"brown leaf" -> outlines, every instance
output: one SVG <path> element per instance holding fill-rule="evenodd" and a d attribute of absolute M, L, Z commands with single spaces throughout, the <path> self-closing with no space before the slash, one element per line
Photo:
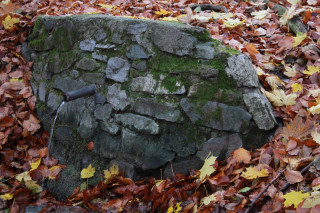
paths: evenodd
<path fill-rule="evenodd" d="M 284 172 L 285 176 L 287 181 L 291 184 L 297 183 L 302 181 L 303 179 L 303 177 L 299 171 L 289 170 L 285 171 Z"/>
<path fill-rule="evenodd" d="M 238 149 L 233 152 L 233 156 L 236 160 L 236 161 L 240 163 L 242 162 L 246 164 L 250 163 L 251 157 L 251 156 L 250 152 L 243 148 L 240 148 Z"/>
<path fill-rule="evenodd" d="M 297 114 L 291 124 L 285 123 L 287 127 L 283 127 L 282 132 L 283 137 L 284 137 L 287 139 L 289 139 L 289 137 L 292 137 L 300 139 L 305 136 L 309 135 L 314 127 L 313 123 L 312 121 L 308 119 L 304 122 L 303 123 L 303 119 L 298 115 Z"/>

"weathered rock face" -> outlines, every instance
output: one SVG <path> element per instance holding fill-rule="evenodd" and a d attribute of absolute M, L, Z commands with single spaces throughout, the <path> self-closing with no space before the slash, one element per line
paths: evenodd
<path fill-rule="evenodd" d="M 212 39 L 207 31 L 201 28 L 191 27 L 180 23 L 138 20 L 99 15 L 64 17 L 38 17 L 33 33 L 29 38 L 29 47 L 34 65 L 32 87 L 38 98 L 37 111 L 46 129 L 50 128 L 55 112 L 63 98 L 64 93 L 91 84 L 96 84 L 98 93 L 93 97 L 82 98 L 67 103 L 63 106 L 51 146 L 52 155 L 68 166 L 58 183 L 48 183 L 48 187 L 60 198 L 70 195 L 72 189 L 80 184 L 80 170 L 92 163 L 97 170 L 106 168 L 114 161 L 131 177 L 139 177 L 150 171 L 160 173 L 160 168 L 165 169 L 164 175 L 171 176 L 171 162 L 174 171 L 186 172 L 190 169 L 198 169 L 210 151 L 222 159 L 239 146 L 249 147 L 263 144 L 275 124 L 271 105 L 260 91 L 258 79 L 250 59 L 246 56 Z M 87 151 L 87 143 L 94 141 L 95 146 L 93 151 Z M 100 181 L 99 177 L 91 181 Z"/>

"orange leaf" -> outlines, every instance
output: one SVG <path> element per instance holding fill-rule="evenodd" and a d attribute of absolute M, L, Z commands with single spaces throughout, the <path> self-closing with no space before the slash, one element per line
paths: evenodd
<path fill-rule="evenodd" d="M 92 140 L 89 144 L 88 142 L 88 150 L 93 150 L 94 148 L 94 142 Z"/>
<path fill-rule="evenodd" d="M 255 47 L 252 43 L 246 43 L 248 44 L 244 44 L 244 46 L 247 50 L 249 53 L 250 54 L 254 55 L 259 53 Z"/>
<path fill-rule="evenodd" d="M 250 163 L 251 157 L 251 156 L 250 152 L 243 148 L 238 148 L 240 149 L 235 150 L 233 154 L 233 156 L 236 160 L 236 161 L 240 163 L 241 162 L 246 163 L 246 164 Z"/>
<path fill-rule="evenodd" d="M 282 135 L 287 139 L 290 137 L 301 139 L 303 137 L 309 135 L 314 127 L 313 123 L 312 121 L 307 119 L 305 123 L 304 123 L 302 118 L 298 115 L 296 115 L 296 116 L 291 124 L 286 123 L 286 127 L 284 127 L 282 131 Z"/>
<path fill-rule="evenodd" d="M 296 182 L 301 182 L 303 179 L 303 177 L 299 171 L 289 170 L 285 171 L 284 172 L 285 176 L 287 181 L 291 184 L 298 183 Z"/>

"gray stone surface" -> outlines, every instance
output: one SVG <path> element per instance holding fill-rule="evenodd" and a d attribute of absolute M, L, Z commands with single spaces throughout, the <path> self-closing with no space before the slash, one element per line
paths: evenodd
<path fill-rule="evenodd" d="M 101 121 L 103 122 L 99 122 L 100 128 L 104 131 L 110 133 L 112 135 L 117 135 L 119 133 L 120 129 L 119 124 L 118 126 L 115 122 L 107 121 Z"/>
<path fill-rule="evenodd" d="M 190 159 L 186 159 L 171 163 L 169 162 L 165 168 L 163 176 L 164 180 L 166 178 L 171 178 L 178 173 L 182 173 L 186 175 L 188 175 L 188 174 L 191 169 L 196 170 L 200 170 L 203 165 L 203 160 L 201 160 L 197 157 L 193 157 Z"/>
<path fill-rule="evenodd" d="M 207 44 L 200 44 L 195 46 L 196 50 L 195 56 L 198 58 L 207 59 L 213 59 L 215 54 L 215 49 L 209 45 Z"/>
<path fill-rule="evenodd" d="M 79 69 L 89 71 L 93 71 L 98 70 L 99 66 L 100 67 L 99 63 L 98 63 L 93 59 L 87 58 L 83 58 L 78 62 L 76 63 L 76 67 Z"/>
<path fill-rule="evenodd" d="M 268 130 L 274 128 L 276 123 L 277 123 L 273 114 L 273 111 L 272 106 L 268 99 L 259 91 L 256 88 L 256 90 L 245 93 L 243 96 L 244 101 L 249 111 L 252 115 L 255 122 L 259 129 Z"/>
<path fill-rule="evenodd" d="M 121 85 L 116 83 L 111 86 L 108 87 L 107 100 L 114 108 L 116 110 L 123 110 L 130 105 L 130 99 L 129 99 L 125 90 L 121 90 Z"/>
<path fill-rule="evenodd" d="M 96 48 L 101 49 L 106 49 L 106 50 L 115 48 L 116 46 L 113 44 L 98 44 L 97 43 Z"/>
<path fill-rule="evenodd" d="M 106 78 L 111 79 L 115 81 L 123 83 L 124 82 L 128 81 L 128 77 L 130 66 L 127 60 L 121 58 L 115 57 L 109 59 L 107 68 L 105 72 L 106 72 Z"/>
<path fill-rule="evenodd" d="M 253 87 L 258 87 L 259 82 L 258 81 L 258 77 L 255 70 L 249 57 L 243 54 L 239 54 L 241 55 L 234 55 L 228 58 L 228 66 L 225 70 L 228 76 L 232 77 L 236 82 L 238 87 L 242 86 Z"/>
<path fill-rule="evenodd" d="M 145 49 L 139 45 L 134 44 L 132 45 L 131 45 L 129 50 L 127 54 L 127 57 L 132 60 L 142 59 L 146 59 L 150 58 L 150 55 L 146 53 Z"/>
<path fill-rule="evenodd" d="M 53 92 L 50 92 L 48 96 L 47 105 L 51 110 L 56 111 L 58 108 L 63 99 L 63 97 Z"/>
<path fill-rule="evenodd" d="M 93 52 L 95 48 L 96 41 L 92 39 L 87 39 L 82 41 L 81 41 L 79 45 L 79 49 L 80 49 L 84 51 L 86 51 Z"/>
<path fill-rule="evenodd" d="M 95 52 L 93 53 L 92 54 L 92 58 L 103 62 L 107 62 L 108 61 L 108 57 L 106 55 L 98 54 Z"/>
<path fill-rule="evenodd" d="M 137 35 L 142 33 L 146 31 L 147 29 L 147 25 L 144 23 L 136 23 L 134 24 L 130 24 L 127 30 L 127 33 L 130 34 Z"/>
<path fill-rule="evenodd" d="M 46 100 L 47 88 L 48 90 L 47 85 L 45 82 L 40 82 L 39 87 L 39 92 L 38 96 L 40 101 L 43 102 L 47 101 Z"/>
<path fill-rule="evenodd" d="M 95 130 L 97 126 L 97 121 L 95 120 L 94 119 L 89 111 L 85 111 L 82 115 L 82 119 L 81 120 L 78 128 L 77 129 L 78 134 L 84 139 L 91 139 Z"/>
<path fill-rule="evenodd" d="M 137 113 L 141 114 L 146 115 L 171 122 L 177 122 L 179 123 L 183 121 L 183 118 L 179 109 L 175 107 L 169 106 L 164 105 L 156 102 L 156 101 L 152 99 L 143 98 L 140 98 L 136 99 L 133 105 L 133 110 Z"/>
<path fill-rule="evenodd" d="M 121 157 L 126 161 L 135 163 L 136 165 L 144 170 L 159 168 L 159 167 L 164 165 L 169 161 L 173 160 L 174 156 L 174 152 L 170 152 L 162 148 L 159 143 L 153 142 L 142 136 L 140 136 L 129 130 L 123 128 L 122 133 L 122 146 L 123 154 Z"/>
<path fill-rule="evenodd" d="M 115 114 L 115 118 L 116 122 L 132 130 L 134 130 L 142 133 L 155 135 L 159 134 L 159 124 L 153 120 L 149 118 L 142 116 L 130 113 L 127 113 L 123 114 Z"/>
<path fill-rule="evenodd" d="M 217 102 L 209 101 L 202 106 L 198 103 L 197 105 L 193 104 L 192 101 L 186 98 L 183 98 L 180 103 L 182 108 L 189 118 L 193 123 L 200 123 L 205 126 L 211 128 L 219 130 L 239 132 L 247 128 L 252 117 L 247 111 L 240 107 L 230 106 Z"/>
<path fill-rule="evenodd" d="M 193 49 L 196 42 L 195 38 L 185 33 L 180 31 L 176 28 L 175 27 L 163 26 L 158 26 L 153 30 L 153 34 L 152 36 L 154 44 L 162 51 L 174 54 L 181 56 L 187 55 L 191 55 Z"/>
<path fill-rule="evenodd" d="M 146 61 L 140 61 L 136 62 L 133 62 L 132 65 L 133 68 L 139 71 L 145 71 L 147 67 Z"/>
<path fill-rule="evenodd" d="M 202 160 L 204 161 L 210 154 L 214 156 L 218 157 L 219 161 L 224 159 L 231 154 L 232 151 L 239 148 L 243 145 L 242 141 L 238 133 L 230 135 L 224 137 L 210 138 L 207 142 L 203 143 L 202 148 L 198 151 L 196 155 Z"/>
<path fill-rule="evenodd" d="M 106 99 L 104 95 L 100 93 L 95 93 L 94 98 L 95 104 L 104 104 L 106 101 Z"/>
<path fill-rule="evenodd" d="M 60 73 L 67 70 L 72 67 L 78 58 L 77 53 L 73 51 L 70 51 L 66 52 L 52 52 L 48 57 L 48 62 L 46 66 L 48 67 L 43 69 L 47 70 L 46 69 L 50 72 L 53 73 Z"/>
<path fill-rule="evenodd" d="M 106 39 L 107 35 L 107 32 L 102 29 L 99 29 L 94 35 L 94 37 L 96 41 L 100 42 Z"/>
<path fill-rule="evenodd" d="M 74 80 L 64 77 L 59 77 L 55 79 L 52 86 L 54 88 L 60 90 L 65 93 L 70 91 L 79 89 L 87 85 L 81 80 Z"/>
<path fill-rule="evenodd" d="M 186 93 L 186 91 L 185 87 L 182 83 L 178 81 L 175 83 L 175 87 L 173 91 L 170 91 L 163 85 L 162 80 L 155 80 L 152 74 L 148 74 L 147 76 L 134 78 L 132 80 L 130 87 L 132 91 L 136 91 L 145 92 L 153 94 L 182 94 Z"/>
<path fill-rule="evenodd" d="M 112 105 L 108 104 L 103 104 L 105 105 L 98 105 L 95 110 L 94 113 L 94 117 L 98 120 L 107 121 L 109 119 L 112 112 Z"/>
<path fill-rule="evenodd" d="M 99 154 L 106 158 L 111 159 L 113 159 L 122 154 L 120 153 L 121 147 L 121 142 L 120 137 L 116 137 L 111 135 L 107 133 L 101 133 L 97 135 L 96 135 L 93 140 L 95 145 L 94 148 L 94 152 Z"/>
<path fill-rule="evenodd" d="M 104 84 L 105 80 L 105 75 L 102 73 L 85 73 L 83 76 L 86 81 L 93 84 Z"/>

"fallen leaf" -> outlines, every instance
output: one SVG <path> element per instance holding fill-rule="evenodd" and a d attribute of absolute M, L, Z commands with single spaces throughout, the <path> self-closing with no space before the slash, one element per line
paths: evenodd
<path fill-rule="evenodd" d="M 315 191 L 310 193 L 312 194 L 308 197 L 307 197 L 302 206 L 302 208 L 308 208 L 308 209 L 320 204 L 320 193 L 319 191 Z"/>
<path fill-rule="evenodd" d="M 153 12 L 157 15 L 167 15 L 173 13 L 171 11 L 167 11 L 162 9 L 159 10 L 161 11 L 155 11 Z"/>
<path fill-rule="evenodd" d="M 308 95 L 308 97 L 311 96 L 315 98 L 317 98 L 320 92 L 320 88 L 318 89 L 313 89 L 309 90 Z"/>
<path fill-rule="evenodd" d="M 284 172 L 285 176 L 287 181 L 291 184 L 294 184 L 302 181 L 303 179 L 303 177 L 299 171 L 289 170 L 285 171 Z"/>
<path fill-rule="evenodd" d="M 303 120 L 299 115 L 296 115 L 294 119 L 290 124 L 286 122 L 285 123 L 285 127 L 283 127 L 282 134 L 286 139 L 290 139 L 288 138 L 291 137 L 301 139 L 301 138 L 310 134 L 314 127 L 313 122 L 309 120 L 306 120 L 304 123 Z"/>
<path fill-rule="evenodd" d="M 294 93 L 299 92 L 297 91 L 302 91 L 303 87 L 302 85 L 298 83 L 295 83 L 291 85 L 291 87 Z"/>
<path fill-rule="evenodd" d="M 287 10 L 286 11 L 282 16 L 279 21 L 281 26 L 284 25 L 286 25 L 289 19 L 290 19 L 295 15 L 295 11 L 297 6 L 296 4 L 294 5 L 293 5 Z"/>
<path fill-rule="evenodd" d="M 240 163 L 242 162 L 246 164 L 250 163 L 251 157 L 251 156 L 250 152 L 243 148 L 240 148 L 238 149 L 233 152 L 233 156 L 239 164 Z"/>
<path fill-rule="evenodd" d="M 286 75 L 288 77 L 293 77 L 297 75 L 297 72 L 294 65 L 291 69 L 289 66 L 284 66 L 284 67 L 286 71 L 285 70 L 284 75 Z"/>
<path fill-rule="evenodd" d="M 95 168 L 92 167 L 91 164 L 86 168 L 82 169 L 81 174 L 81 178 L 89 178 L 93 177 L 95 172 Z"/>
<path fill-rule="evenodd" d="M 109 170 L 104 170 L 104 176 L 106 180 L 110 178 L 112 176 L 117 175 L 119 174 L 119 170 L 118 165 L 113 164 L 110 168 L 110 172 Z"/>
<path fill-rule="evenodd" d="M 312 115 L 317 114 L 319 114 L 320 112 L 320 104 L 317 105 L 309 108 L 308 110 Z"/>
<path fill-rule="evenodd" d="M 18 18 L 11 18 L 11 17 L 9 14 L 2 23 L 5 29 L 11 29 L 14 25 L 15 24 L 19 22 L 21 20 Z"/>
<path fill-rule="evenodd" d="M 4 201 L 13 199 L 13 194 L 8 193 L 4 193 L 6 194 L 0 195 L 0 199 L 2 199 Z"/>
<path fill-rule="evenodd" d="M 315 73 L 318 73 L 320 71 L 319 67 L 315 66 L 307 66 L 307 70 L 302 71 L 302 73 L 306 74 L 307 75 L 311 75 Z"/>
<path fill-rule="evenodd" d="M 93 150 L 94 148 L 94 142 L 92 140 L 89 144 L 88 142 L 88 150 Z"/>
<path fill-rule="evenodd" d="M 212 156 L 206 158 L 203 166 L 200 170 L 200 172 L 199 179 L 202 180 L 205 178 L 207 177 L 205 176 L 210 176 L 215 170 L 216 169 L 211 166 L 215 163 L 215 162 L 217 158 L 218 157 Z"/>
<path fill-rule="evenodd" d="M 41 158 L 39 158 L 36 162 L 30 163 L 31 169 L 30 171 L 32 171 L 38 168 L 41 162 Z"/>
<path fill-rule="evenodd" d="M 211 195 L 204 197 L 201 199 L 200 203 L 201 207 L 203 205 L 207 205 L 211 203 L 212 201 L 216 201 L 216 197 L 215 194 L 211 194 Z"/>
<path fill-rule="evenodd" d="M 262 166 L 258 165 L 257 166 L 246 168 L 246 171 L 244 172 L 242 172 L 241 176 L 247 179 L 255 179 L 261 177 L 265 177 L 269 175 L 269 172 L 265 169 L 260 167 Z"/>
<path fill-rule="evenodd" d="M 249 187 L 245 187 L 241 189 L 237 192 L 240 193 L 245 193 L 249 191 L 250 190 L 252 189 Z"/>
<path fill-rule="evenodd" d="M 297 191 L 292 191 L 282 196 L 285 200 L 284 205 L 285 207 L 289 207 L 293 205 L 294 205 L 294 208 L 298 208 L 296 207 L 306 198 L 310 196 L 310 194 L 309 192 L 305 193 L 300 192 L 302 191 L 296 192 Z"/>
<path fill-rule="evenodd" d="M 296 37 L 294 37 L 294 40 L 293 47 L 296 47 L 306 38 L 307 34 L 307 33 L 298 32 Z"/>
<path fill-rule="evenodd" d="M 242 24 L 247 20 L 242 20 L 242 21 L 237 18 L 235 19 L 228 18 L 224 20 L 223 21 L 224 25 L 229 28 L 231 28 L 231 29 L 241 25 Z"/>
<path fill-rule="evenodd" d="M 297 96 L 296 94 L 292 94 L 286 95 L 284 91 L 280 89 L 276 89 L 271 92 L 267 92 L 267 90 L 265 93 L 268 99 L 272 102 L 274 106 L 287 106 L 296 104 L 296 100 Z"/>
<path fill-rule="evenodd" d="M 269 9 L 267 10 L 262 10 L 254 12 L 251 13 L 252 16 L 257 19 L 260 20 L 264 19 L 269 13 L 270 15 L 270 11 Z"/>

